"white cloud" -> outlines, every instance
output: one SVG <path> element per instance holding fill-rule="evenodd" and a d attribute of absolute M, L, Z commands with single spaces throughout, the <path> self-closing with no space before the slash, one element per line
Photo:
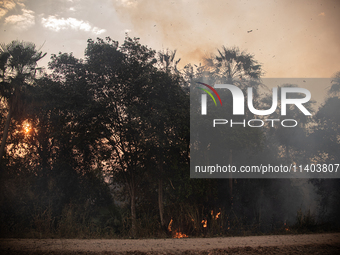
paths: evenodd
<path fill-rule="evenodd" d="M 2 1 L 0 9 L 0 18 L 4 16 L 7 12 L 15 7 L 15 3 L 12 1 L 8 1 L 4 0 L 6 1 Z"/>
<path fill-rule="evenodd" d="M 100 29 L 96 27 L 95 26 L 92 30 L 92 32 L 98 35 L 106 32 L 106 29 Z"/>
<path fill-rule="evenodd" d="M 5 24 L 10 24 L 15 26 L 20 29 L 25 29 L 34 25 L 35 23 L 35 21 L 34 12 L 30 10 L 24 9 L 22 9 L 23 14 L 21 15 L 12 15 L 5 18 Z"/>
<path fill-rule="evenodd" d="M 3 7 L 7 9 L 8 10 L 12 9 L 16 6 L 15 5 L 14 1 L 7 1 L 9 0 L 5 1 L 7 0 L 3 1 Z"/>
<path fill-rule="evenodd" d="M 88 32 L 91 32 L 95 34 L 101 34 L 105 32 L 106 31 L 105 29 L 101 29 L 97 27 L 92 27 L 88 22 L 81 20 L 80 20 L 73 18 L 68 18 L 66 19 L 62 18 L 58 18 L 55 16 L 50 16 L 46 19 L 47 18 L 42 18 L 42 22 L 43 26 L 47 28 L 52 30 L 57 31 L 68 29 L 80 30 Z"/>

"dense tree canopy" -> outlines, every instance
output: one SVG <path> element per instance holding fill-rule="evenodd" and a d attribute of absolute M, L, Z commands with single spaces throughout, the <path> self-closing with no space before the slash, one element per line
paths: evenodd
<path fill-rule="evenodd" d="M 297 222 L 304 228 L 314 228 L 317 218 L 296 209 L 301 205 L 293 203 L 303 197 L 302 190 L 293 180 L 229 179 L 190 179 L 189 165 L 190 157 L 190 111 L 189 88 L 197 86 L 199 81 L 211 84 L 227 82 L 243 89 L 252 85 L 255 93 L 259 90 L 263 71 L 261 66 L 252 55 L 235 48 L 224 47 L 214 56 L 205 60 L 206 65 L 187 65 L 182 71 L 177 67 L 176 51 L 166 51 L 158 52 L 140 43 L 139 39 L 126 37 L 122 45 L 110 38 L 88 40 L 84 59 L 78 59 L 70 53 L 61 53 L 52 55 L 48 66 L 50 70 L 37 76 L 37 62 L 45 55 L 32 44 L 15 41 L 8 45 L 1 45 L 0 64 L 0 105 L 2 141 L 0 184 L 0 236 L 22 236 L 39 237 L 43 236 L 80 237 L 126 236 L 164 236 L 181 232 L 195 236 L 286 231 L 285 224 Z M 339 162 L 338 115 L 336 111 L 339 103 L 336 74 L 330 88 L 330 96 L 314 117 L 315 126 L 303 125 L 295 130 L 300 141 L 286 139 L 289 135 L 278 129 L 268 129 L 234 128 L 221 131 L 220 142 L 225 145 L 225 157 L 232 164 L 252 164 L 263 162 L 278 164 L 299 159 L 309 162 L 319 157 L 328 162 Z M 314 180 L 313 183 L 322 199 L 320 205 L 324 216 L 331 215 L 333 227 L 340 222 L 334 217 L 339 209 L 338 204 L 334 203 L 340 194 L 334 183 L 328 186 L 326 180 Z M 203 133 L 200 137 L 199 145 L 206 154 L 211 148 Z M 259 100 L 253 102 L 256 107 L 266 107 L 270 100 L 262 97 L 262 105 Z M 309 145 L 318 144 L 318 150 L 310 150 L 301 147 L 301 141 Z M 222 100 L 231 109 L 231 95 L 224 94 Z M 291 111 L 292 118 L 300 118 L 295 111 Z M 227 112 L 225 118 L 232 117 L 231 112 Z M 255 117 L 247 111 L 246 116 L 250 118 Z M 320 223 L 327 218 L 319 218 Z"/>

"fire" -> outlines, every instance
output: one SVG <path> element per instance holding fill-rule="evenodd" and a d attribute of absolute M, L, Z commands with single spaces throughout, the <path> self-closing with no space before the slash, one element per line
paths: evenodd
<path fill-rule="evenodd" d="M 31 131 L 31 127 L 29 123 L 27 121 L 23 123 L 23 129 L 25 134 L 27 134 Z"/>
<path fill-rule="evenodd" d="M 201 223 L 202 223 L 204 228 L 208 227 L 207 226 L 207 220 L 205 219 L 203 219 Z"/>
<path fill-rule="evenodd" d="M 177 239 L 181 238 L 185 238 L 189 237 L 185 234 L 180 232 L 177 232 L 175 229 L 174 233 L 173 238 L 179 238 Z"/>
<path fill-rule="evenodd" d="M 180 231 L 175 230 L 174 232 L 173 230 L 173 238 L 185 238 L 189 236 L 185 234 L 180 232 Z M 172 232 L 172 227 L 173 219 L 171 219 L 168 226 L 168 231 L 171 232 Z"/>
<path fill-rule="evenodd" d="M 219 212 L 214 216 L 213 210 L 211 210 L 211 212 L 212 218 L 216 220 L 217 219 L 218 219 L 221 213 L 222 212 Z"/>
<path fill-rule="evenodd" d="M 168 226 L 168 231 L 171 232 L 172 231 L 172 227 L 171 229 L 173 220 L 172 218 Z"/>
<path fill-rule="evenodd" d="M 289 227 L 287 226 L 286 221 L 284 224 L 286 232 L 287 231 L 289 231 Z"/>

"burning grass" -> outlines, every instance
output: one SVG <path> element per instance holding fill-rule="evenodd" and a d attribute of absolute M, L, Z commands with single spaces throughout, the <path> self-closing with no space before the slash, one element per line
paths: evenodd
<path fill-rule="evenodd" d="M 172 237 L 175 238 L 179 239 L 180 238 L 186 238 L 189 236 L 183 233 L 179 231 L 181 230 L 176 230 L 172 231 L 172 229 L 173 219 L 171 219 L 169 224 L 168 227 L 168 231 L 172 233 Z"/>

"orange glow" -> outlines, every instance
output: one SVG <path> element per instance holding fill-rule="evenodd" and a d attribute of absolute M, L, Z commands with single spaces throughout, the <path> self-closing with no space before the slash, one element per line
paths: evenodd
<path fill-rule="evenodd" d="M 218 219 L 220 214 L 222 213 L 220 212 L 219 212 L 214 216 L 213 210 L 211 210 L 211 214 L 213 219 Z"/>
<path fill-rule="evenodd" d="M 203 219 L 201 223 L 202 223 L 204 228 L 208 227 L 207 226 L 207 220 L 205 219 Z"/>
<path fill-rule="evenodd" d="M 30 132 L 32 129 L 30 125 L 26 120 L 23 124 L 23 130 L 26 135 L 29 133 L 30 133 Z"/>
<path fill-rule="evenodd" d="M 168 226 L 168 231 L 171 232 L 172 230 L 171 226 L 172 226 L 173 219 L 172 218 Z"/>
<path fill-rule="evenodd" d="M 180 232 L 177 232 L 175 229 L 174 233 L 173 238 L 179 238 L 177 239 L 181 238 L 185 238 L 189 237 L 185 234 Z"/>
<path fill-rule="evenodd" d="M 287 226 L 286 221 L 284 224 L 286 232 L 287 231 L 289 231 L 289 227 Z"/>
<path fill-rule="evenodd" d="M 173 232 L 172 235 L 173 233 L 173 238 L 184 238 L 189 237 L 186 234 L 182 233 L 181 232 L 176 230 L 172 231 L 172 227 L 173 219 L 171 219 L 168 226 L 168 230 L 169 232 Z"/>

